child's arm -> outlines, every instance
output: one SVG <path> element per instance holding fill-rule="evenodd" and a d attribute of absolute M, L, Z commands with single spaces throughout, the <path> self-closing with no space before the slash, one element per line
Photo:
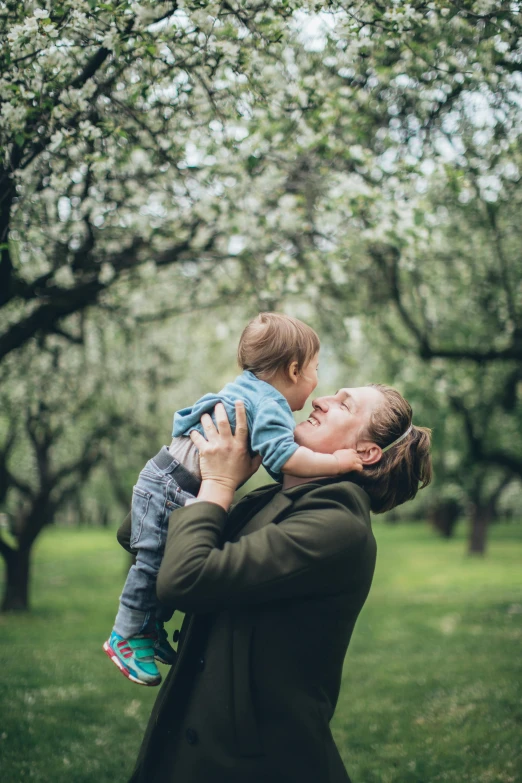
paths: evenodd
<path fill-rule="evenodd" d="M 362 472 L 363 464 L 355 449 L 345 449 L 336 451 L 332 454 L 317 453 L 301 445 L 293 454 L 282 467 L 282 473 L 300 477 L 318 477 L 333 476 L 357 470 Z"/>
<path fill-rule="evenodd" d="M 264 465 L 275 478 L 283 473 L 305 478 L 334 476 L 356 470 L 362 470 L 363 466 L 356 451 L 352 449 L 343 449 L 330 454 L 315 452 L 308 448 L 300 446 L 294 441 L 294 426 L 291 412 L 286 413 L 276 400 L 266 400 L 257 411 L 250 429 L 251 445 L 252 451 L 260 455 Z"/>

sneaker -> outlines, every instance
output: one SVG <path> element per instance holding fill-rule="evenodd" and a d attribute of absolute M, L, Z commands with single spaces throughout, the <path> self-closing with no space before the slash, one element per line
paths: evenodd
<path fill-rule="evenodd" d="M 168 665 L 172 665 L 175 663 L 177 656 L 176 652 L 169 643 L 167 633 L 162 623 L 156 622 L 156 638 L 154 642 L 154 658 L 161 663 Z"/>
<path fill-rule="evenodd" d="M 155 634 L 142 634 L 125 639 L 113 630 L 108 640 L 104 643 L 103 648 L 106 653 L 126 677 L 136 683 L 148 686 L 157 686 L 161 681 L 161 675 L 154 661 L 154 651 Z"/>

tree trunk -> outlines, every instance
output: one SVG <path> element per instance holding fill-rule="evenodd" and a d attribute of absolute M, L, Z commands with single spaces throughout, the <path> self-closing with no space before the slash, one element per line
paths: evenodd
<path fill-rule="evenodd" d="M 493 510 L 490 504 L 484 505 L 475 504 L 472 508 L 468 554 L 478 554 L 482 555 L 485 553 L 487 538 L 488 527 L 493 517 Z"/>
<path fill-rule="evenodd" d="M 437 503 L 432 506 L 428 513 L 428 518 L 433 527 L 445 538 L 449 538 L 453 535 L 456 524 L 461 511 L 460 505 L 455 500 L 445 500 Z"/>
<path fill-rule="evenodd" d="M 2 611 L 27 611 L 29 607 L 30 549 L 17 550 L 13 549 L 4 554 L 6 568 L 4 594 L 2 605 Z"/>

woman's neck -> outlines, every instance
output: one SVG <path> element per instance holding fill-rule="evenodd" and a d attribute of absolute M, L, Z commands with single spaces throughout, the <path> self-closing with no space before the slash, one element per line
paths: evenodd
<path fill-rule="evenodd" d="M 284 474 L 283 479 L 283 485 L 282 483 L 283 490 L 289 489 L 295 486 L 316 481 L 320 478 L 324 477 L 299 477 L 287 474 Z"/>

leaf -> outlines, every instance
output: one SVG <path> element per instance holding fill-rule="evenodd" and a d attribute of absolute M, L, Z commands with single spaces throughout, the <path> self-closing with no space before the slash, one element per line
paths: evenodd
<path fill-rule="evenodd" d="M 17 133 L 15 136 L 15 142 L 17 146 L 21 147 L 23 146 L 25 141 L 25 137 L 23 133 Z"/>

